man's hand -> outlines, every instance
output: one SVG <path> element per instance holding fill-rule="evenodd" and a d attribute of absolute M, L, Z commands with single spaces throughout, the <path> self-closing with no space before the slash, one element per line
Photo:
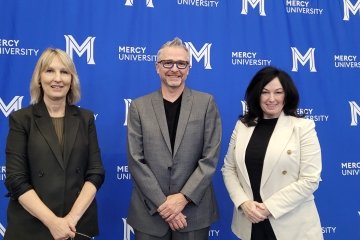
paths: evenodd
<path fill-rule="evenodd" d="M 176 193 L 178 194 L 169 195 L 164 203 L 162 205 L 161 204 L 157 210 L 162 218 L 167 222 L 169 222 L 173 220 L 184 208 L 188 202 L 182 193 Z"/>
<path fill-rule="evenodd" d="M 186 216 L 184 215 L 180 212 L 179 214 L 174 217 L 171 221 L 168 221 L 168 223 L 171 229 L 174 231 L 187 227 L 187 225 Z"/>

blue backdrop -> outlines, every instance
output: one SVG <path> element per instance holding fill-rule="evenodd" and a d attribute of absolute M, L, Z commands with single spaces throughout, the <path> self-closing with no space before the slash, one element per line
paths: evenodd
<path fill-rule="evenodd" d="M 106 170 L 106 180 L 98 195 L 101 233 L 97 240 L 134 239 L 131 227 L 126 224 L 127 210 L 130 198 L 131 178 L 127 167 L 126 150 L 126 118 L 128 106 L 132 99 L 159 88 L 160 83 L 155 71 L 156 52 L 163 43 L 177 36 L 185 41 L 191 52 L 192 67 L 187 82 L 188 87 L 214 94 L 221 114 L 223 126 L 223 141 L 219 163 L 214 179 L 220 210 L 220 220 L 210 227 L 210 239 L 235 240 L 230 228 L 233 207 L 224 186 L 220 170 L 232 131 L 239 114 L 244 111 L 243 97 L 246 86 L 256 71 L 270 64 L 284 69 L 294 78 L 301 95 L 299 112 L 316 121 L 316 127 L 322 148 L 323 160 L 322 182 L 315 195 L 326 240 L 345 240 L 360 239 L 360 193 L 359 188 L 360 166 L 359 151 L 360 89 L 360 0 L 191 0 L 76 0 L 49 1 L 45 0 L 0 0 L 0 150 L 0 160 L 1 174 L 0 195 L 4 196 L 6 192 L 3 182 L 5 178 L 5 149 L 9 114 L 29 104 L 29 82 L 36 62 L 43 50 L 48 47 L 56 47 L 66 50 L 72 57 L 79 73 L 82 90 L 82 98 L 79 105 L 94 111 L 103 160 Z M 0 237 L 6 229 L 6 211 L 8 199 L 3 196 L 0 200 Z"/>

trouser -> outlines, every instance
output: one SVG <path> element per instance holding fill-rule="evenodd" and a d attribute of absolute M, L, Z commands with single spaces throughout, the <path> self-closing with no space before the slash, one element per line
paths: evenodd
<path fill-rule="evenodd" d="M 274 233 L 271 225 L 269 220 L 267 219 L 264 220 L 264 221 L 254 224 L 252 224 L 252 227 L 251 240 L 276 240 L 276 237 Z"/>
<path fill-rule="evenodd" d="M 208 226 L 207 228 L 205 228 L 188 232 L 184 232 L 172 231 L 170 228 L 169 230 L 164 236 L 160 237 L 152 236 L 139 231 L 135 230 L 135 240 L 208 240 L 209 228 Z"/>

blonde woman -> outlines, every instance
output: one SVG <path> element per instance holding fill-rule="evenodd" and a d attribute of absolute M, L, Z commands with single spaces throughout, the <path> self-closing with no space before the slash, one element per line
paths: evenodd
<path fill-rule="evenodd" d="M 97 210 L 95 198 L 96 193 L 104 181 L 104 171 L 101 159 L 94 119 L 92 112 L 73 105 L 80 99 L 80 84 L 75 67 L 70 57 L 63 50 L 50 48 L 44 51 L 37 62 L 30 85 L 31 106 L 12 113 L 9 118 L 9 131 L 6 148 L 6 185 L 10 199 L 8 209 L 8 224 L 4 239 L 9 240 L 60 239 L 85 239 L 83 235 L 92 236 L 98 235 Z"/>

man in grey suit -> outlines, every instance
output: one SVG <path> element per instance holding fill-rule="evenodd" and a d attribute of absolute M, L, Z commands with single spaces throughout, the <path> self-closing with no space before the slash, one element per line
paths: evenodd
<path fill-rule="evenodd" d="M 164 44 L 158 52 L 157 57 L 156 69 L 161 81 L 161 86 L 160 90 L 134 100 L 130 106 L 128 116 L 128 162 L 134 185 L 131 200 L 127 221 L 134 228 L 136 240 L 188 240 L 192 239 L 199 240 L 208 239 L 209 226 L 218 219 L 218 211 L 212 183 L 212 177 L 216 169 L 221 141 L 221 122 L 218 110 L 212 96 L 208 94 L 195 91 L 185 87 L 185 81 L 188 75 L 190 67 L 190 53 L 179 37 Z"/>

